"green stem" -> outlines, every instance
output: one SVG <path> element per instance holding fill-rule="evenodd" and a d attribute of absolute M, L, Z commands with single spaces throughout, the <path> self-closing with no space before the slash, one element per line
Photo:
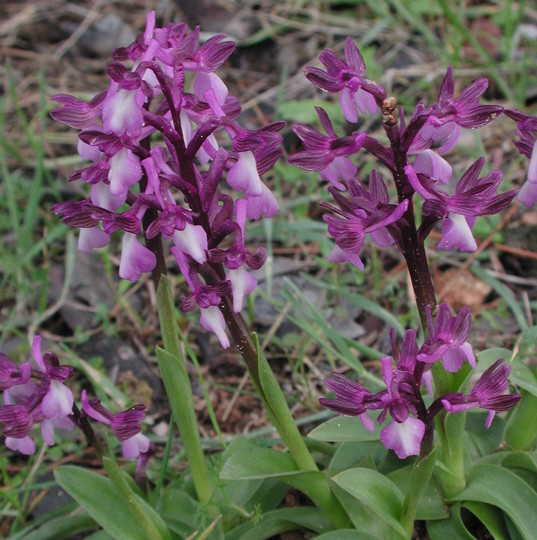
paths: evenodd
<path fill-rule="evenodd" d="M 157 349 L 157 355 L 163 380 L 185 451 L 198 497 L 202 504 L 207 504 L 212 497 L 213 489 L 208 472 L 198 427 L 190 381 L 186 370 L 184 357 L 180 345 L 175 314 L 175 309 L 171 287 L 169 281 L 165 276 L 160 276 L 157 292 L 157 305 L 164 349 Z"/>
<path fill-rule="evenodd" d="M 233 311 L 231 298 L 224 296 L 220 308 L 223 312 L 226 323 L 238 349 L 244 360 L 253 383 L 263 403 L 269 417 L 294 459 L 301 471 L 319 471 L 316 463 L 308 449 L 290 411 L 282 390 L 263 353 L 257 340 L 257 336 L 253 334 L 255 345 L 247 330 L 241 315 Z M 331 490 L 326 477 L 319 480 L 317 490 L 309 494 L 314 503 L 329 517 L 336 527 L 342 528 L 348 525 L 349 519 L 345 511 Z"/>
<path fill-rule="evenodd" d="M 437 449 L 433 448 L 424 458 L 419 458 L 414 466 L 411 474 L 410 485 L 405 497 L 403 505 L 403 511 L 401 519 L 401 524 L 407 532 L 407 537 L 411 539 L 413 531 L 416 515 L 420 499 L 431 478 L 436 462 Z"/>
<path fill-rule="evenodd" d="M 505 438 L 507 445 L 517 450 L 529 450 L 537 435 L 537 397 L 522 389 L 521 394 L 522 398 L 510 417 L 506 431 Z"/>

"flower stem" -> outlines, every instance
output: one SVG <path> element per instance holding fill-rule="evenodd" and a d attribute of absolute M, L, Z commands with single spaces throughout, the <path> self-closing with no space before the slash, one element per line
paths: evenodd
<path fill-rule="evenodd" d="M 315 472 L 319 470 L 298 429 L 288 406 L 282 390 L 269 364 L 260 349 L 259 344 L 251 339 L 241 315 L 233 311 L 231 298 L 224 296 L 220 307 L 223 313 L 229 330 L 247 366 L 248 371 L 254 385 L 263 402 L 267 414 L 301 470 Z M 345 511 L 331 490 L 326 477 L 320 476 L 315 490 L 309 491 L 308 495 L 319 508 L 329 517 L 336 527 L 342 528 L 348 525 L 349 519 Z"/>
<path fill-rule="evenodd" d="M 191 387 L 179 341 L 173 296 L 169 280 L 164 276 L 160 276 L 157 292 L 157 305 L 165 354 L 157 354 L 164 384 L 173 409 L 174 415 L 181 437 L 198 497 L 202 504 L 207 504 L 212 497 L 213 488 L 207 468 L 198 427 Z"/>

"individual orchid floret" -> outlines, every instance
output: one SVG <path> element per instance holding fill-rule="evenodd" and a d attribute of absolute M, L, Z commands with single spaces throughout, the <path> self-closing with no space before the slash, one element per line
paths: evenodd
<path fill-rule="evenodd" d="M 114 435 L 122 445 L 122 453 L 125 458 L 130 459 L 135 459 L 149 450 L 150 442 L 148 438 L 141 433 L 141 427 L 140 423 L 145 417 L 145 405 L 139 404 L 119 413 L 113 414 L 104 407 L 99 400 L 93 399 L 88 399 L 86 391 L 82 390 L 81 394 L 82 408 L 87 415 L 93 419 L 110 427 Z"/>
<path fill-rule="evenodd" d="M 377 84 L 364 78 L 366 67 L 360 52 L 350 37 L 345 40 L 345 63 L 331 51 L 326 49 L 321 53 L 319 58 L 327 71 L 309 65 L 305 70 L 305 77 L 322 90 L 328 92 L 341 92 L 340 99 L 343 112 L 347 121 L 355 123 L 358 119 L 357 109 L 363 114 L 372 114 L 377 111 L 378 105 L 386 96 L 384 89 Z"/>
<path fill-rule="evenodd" d="M 350 199 L 346 198 L 336 189 L 332 186 L 328 188 L 339 208 L 325 202 L 321 202 L 322 207 L 331 211 L 333 215 L 327 213 L 322 217 L 328 224 L 328 231 L 335 240 L 338 249 L 354 258 L 350 261 L 363 271 L 364 266 L 358 256 L 367 233 L 371 234 L 373 241 L 381 246 L 390 245 L 394 240 L 387 231 L 387 227 L 395 223 L 401 218 L 408 208 L 408 199 L 397 205 L 388 204 L 387 192 L 380 188 L 384 185 L 375 172 L 372 184 L 374 188 L 369 194 L 358 181 L 348 182 Z"/>
<path fill-rule="evenodd" d="M 7 355 L 0 353 L 0 391 L 4 391 L 16 385 L 22 385 L 29 381 L 31 374 L 31 362 L 26 362 L 19 365 L 13 362 Z"/>
<path fill-rule="evenodd" d="M 44 387 L 46 391 L 41 402 L 41 410 L 44 417 L 48 419 L 53 419 L 64 418 L 71 415 L 74 401 L 71 390 L 63 384 L 72 374 L 73 370 L 72 366 L 61 366 L 55 353 L 48 352 L 43 355 L 41 349 L 41 336 L 35 336 L 32 345 L 32 352 L 35 360 L 44 377 L 44 381 L 47 383 Z"/>
<path fill-rule="evenodd" d="M 2 433 L 6 438 L 5 443 L 8 448 L 12 450 L 17 451 L 25 455 L 31 455 L 35 453 L 35 443 L 29 435 L 30 430 L 33 424 L 33 420 L 32 415 L 27 408 L 21 405 L 12 404 L 0 405 L 0 423 L 4 425 Z"/>
<path fill-rule="evenodd" d="M 455 126 L 466 128 L 478 128 L 486 124 L 502 113 L 503 107 L 496 105 L 479 105 L 479 100 L 488 87 L 488 80 L 484 78 L 477 79 L 461 92 L 458 97 L 454 99 L 454 84 L 453 71 L 450 65 L 442 82 L 442 83 L 437 103 L 432 106 L 432 115 L 429 124 L 430 128 L 440 127 L 450 123 L 454 131 L 458 128 Z M 455 144 L 452 140 L 451 144 Z"/>
<path fill-rule="evenodd" d="M 480 158 L 464 173 L 456 185 L 454 195 L 449 195 L 438 188 L 437 183 L 427 176 L 422 174 L 418 175 L 411 165 L 406 166 L 405 171 L 410 182 L 415 191 L 425 199 L 423 210 L 426 225 L 421 226 L 430 229 L 435 221 L 442 219 L 442 238 L 438 245 L 438 249 L 458 249 L 462 251 L 474 251 L 478 248 L 471 231 L 478 216 L 496 214 L 507 207 L 516 194 L 516 189 L 500 194 L 496 193 L 503 176 L 501 171 L 493 171 L 482 178 L 479 175 L 485 163 L 484 158 Z"/>
<path fill-rule="evenodd" d="M 441 398 L 441 402 L 448 412 L 461 412 L 475 407 L 479 407 L 489 411 L 486 421 L 486 427 L 489 428 L 496 413 L 497 412 L 506 411 L 512 408 L 522 397 L 518 394 L 506 394 L 508 387 L 508 377 L 511 370 L 510 366 L 506 365 L 503 359 L 499 359 L 481 375 L 481 377 L 470 393 L 467 395 L 456 393 L 446 395 Z"/>
<path fill-rule="evenodd" d="M 517 198 L 520 202 L 526 206 L 533 206 L 537 201 L 537 117 L 531 116 L 516 110 L 505 110 L 506 115 L 516 121 L 519 129 L 518 138 L 515 143 L 520 153 L 530 159 L 529 163 L 526 181 L 518 193 Z"/>
<path fill-rule="evenodd" d="M 308 126 L 300 124 L 293 125 L 293 130 L 303 143 L 305 150 L 292 155 L 289 159 L 290 163 L 305 170 L 319 171 L 321 178 L 329 182 L 339 190 L 346 190 L 345 182 L 353 179 L 358 169 L 346 156 L 356 153 L 361 147 L 366 137 L 366 133 L 357 133 L 344 137 L 338 137 L 327 114 L 323 109 L 316 107 L 320 122 L 327 134 L 327 136 Z"/>
<path fill-rule="evenodd" d="M 449 372 L 456 372 L 460 370 L 464 361 L 468 361 L 471 366 L 475 368 L 475 358 L 472 347 L 467 341 L 471 326 L 471 315 L 470 310 L 466 305 L 455 318 L 451 315 L 448 303 L 443 303 L 438 306 L 436 321 L 433 317 L 430 306 L 426 307 L 428 334 L 427 338 L 419 352 L 417 358 L 420 362 L 431 364 L 441 359 L 444 369 Z"/>
<path fill-rule="evenodd" d="M 332 392 L 336 394 L 336 398 L 320 398 L 319 401 L 322 406 L 339 414 L 347 416 L 358 416 L 365 428 L 369 431 L 374 431 L 374 422 L 367 414 L 368 409 L 365 402 L 365 398 L 371 396 L 371 392 L 358 383 L 349 379 L 341 374 L 333 372 L 331 379 L 327 379 L 326 384 L 327 388 Z"/>

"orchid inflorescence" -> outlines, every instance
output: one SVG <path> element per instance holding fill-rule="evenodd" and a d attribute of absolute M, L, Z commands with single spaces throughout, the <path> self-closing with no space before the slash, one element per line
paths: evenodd
<path fill-rule="evenodd" d="M 55 429 L 70 431 L 76 426 L 83 430 L 87 436 L 94 437 L 91 428 L 87 421 L 88 417 L 110 427 L 113 434 L 121 444 L 124 458 L 144 460 L 144 456 L 150 449 L 150 441 L 142 432 L 140 423 L 145 417 L 145 405 L 140 404 L 116 414 L 109 413 L 98 400 L 88 398 L 85 389 L 81 393 L 82 412 L 76 407 L 72 391 L 64 383 L 74 374 L 71 366 L 61 365 L 56 354 L 52 352 L 42 353 L 41 336 L 35 336 L 32 345 L 32 353 L 35 365 L 30 361 L 18 365 L 6 355 L 0 352 L 0 389 L 3 393 L 4 404 L 0 406 L 0 423 L 4 425 L 2 432 L 5 437 L 6 447 L 26 455 L 34 454 L 36 449 L 34 440 L 31 435 L 31 428 L 35 425 L 40 425 L 43 442 L 50 447 L 55 444 Z"/>
<path fill-rule="evenodd" d="M 200 307 L 202 327 L 217 335 L 223 347 L 229 346 L 223 315 L 219 308 L 223 297 L 232 297 L 232 311 L 241 313 L 245 296 L 255 288 L 257 281 L 248 269 L 259 269 L 267 256 L 262 246 L 252 253 L 245 246 L 245 225 L 247 220 L 273 216 L 279 209 L 278 202 L 259 176 L 273 167 L 281 153 L 279 131 L 285 123 L 273 123 L 255 131 L 242 128 L 236 119 L 242 109 L 214 71 L 232 54 L 235 44 L 223 35 L 215 35 L 199 46 L 200 27 L 189 33 L 184 23 L 171 24 L 163 28 L 155 28 L 155 13 L 148 14 L 145 32 L 130 46 L 116 50 L 107 71 L 111 80 L 109 88 L 87 103 L 63 94 L 52 97 L 63 106 L 51 112 L 54 119 L 79 130 L 79 155 L 92 163 L 70 175 L 72 180 L 81 180 L 91 186 L 89 199 L 56 203 L 51 208 L 68 225 L 80 228 L 79 249 L 86 251 L 107 245 L 112 232 L 121 230 L 123 235 L 119 277 L 136 282 L 142 272 L 155 272 L 157 278 L 166 271 L 160 246 L 160 237 L 169 238 L 172 253 L 192 292 L 181 304 L 184 311 Z M 193 76 L 192 93 L 187 91 L 187 83 Z M 144 246 L 139 239 L 143 233 L 147 242 Z M 224 177 L 231 191 L 223 186 Z"/>
<path fill-rule="evenodd" d="M 303 149 L 290 157 L 290 162 L 299 168 L 319 172 L 320 177 L 330 183 L 328 189 L 335 203 L 321 202 L 321 206 L 328 211 L 323 217 L 336 244 L 327 258 L 334 262 L 349 262 L 361 270 L 365 269 L 360 254 L 366 234 L 378 248 L 395 244 L 405 257 L 413 284 L 419 312 L 427 337 L 420 349 L 417 344 L 415 330 L 405 332 L 401 352 L 396 347 L 394 329 L 391 334 L 393 355 L 381 359 L 383 379 L 387 389 L 374 394 L 357 383 L 335 372 L 326 385 L 337 397 L 320 399 L 322 405 L 344 415 L 358 416 L 367 429 L 374 430 L 375 423 L 368 413 L 380 410 L 378 421 L 381 425 L 390 413 L 392 420 L 381 430 L 381 441 L 401 458 L 431 450 L 434 417 L 441 411 L 458 412 L 477 406 L 489 410 L 488 427 L 495 413 L 513 407 L 521 396 L 507 393 L 510 367 L 500 360 L 484 372 L 470 394 L 450 392 L 433 398 L 431 366 L 441 359 L 445 372 L 458 372 L 466 359 L 474 369 L 475 360 L 471 345 L 467 341 L 471 319 L 469 307 L 452 317 L 447 303 L 437 307 L 423 244 L 437 222 L 441 222 L 441 238 L 437 248 L 447 250 L 474 251 L 478 248 L 471 231 L 478 216 L 495 214 L 507 207 L 518 192 L 513 190 L 498 194 L 502 173 L 496 169 L 480 178 L 486 159 L 480 157 L 456 180 L 451 166 L 443 156 L 456 146 L 462 128 L 481 128 L 504 111 L 500 105 L 480 105 L 479 100 L 489 85 L 485 77 L 474 81 L 455 98 L 453 72 L 450 66 L 443 79 L 437 102 L 429 106 L 420 101 L 407 122 L 403 110 L 381 85 L 366 78 L 366 67 L 360 52 L 350 37 L 346 39 L 344 52 L 345 62 L 329 49 L 321 52 L 320 61 L 324 67 L 306 67 L 305 73 L 310 82 L 325 92 L 339 93 L 342 112 L 348 122 L 357 123 L 361 114 L 382 112 L 382 125 L 389 141 L 389 147 L 367 133 L 357 131 L 338 137 L 326 111 L 317 106 L 318 119 L 325 133 L 298 123 L 292 128 L 303 144 Z M 527 205 L 537 202 L 537 120 L 518 111 L 505 111 L 518 125 L 520 132 L 516 145 L 521 153 L 531 158 L 527 181 L 519 194 L 519 200 Z M 350 158 L 360 150 L 368 151 L 391 173 L 397 192 L 398 202 L 390 202 L 388 187 L 379 171 L 372 169 L 367 186 L 357 178 L 358 168 Z M 414 195 L 422 197 L 421 222 L 417 226 L 414 211 Z M 425 383 L 434 401 L 426 408 L 420 388 Z"/>
<path fill-rule="evenodd" d="M 430 308 L 427 309 L 430 333 L 422 346 L 418 349 L 415 330 L 406 330 L 400 351 L 396 345 L 395 330 L 391 330 L 392 355 L 381 358 L 382 373 L 386 389 L 373 394 L 358 383 L 336 373 L 327 382 L 327 388 L 336 394 L 336 398 L 321 398 L 320 402 L 325 407 L 341 414 L 358 417 L 367 430 L 374 431 L 375 422 L 369 415 L 370 411 L 380 410 L 377 423 L 383 424 L 389 413 L 392 420 L 381 429 L 380 440 L 388 448 L 394 450 L 400 459 L 420 453 L 424 437 L 432 435 L 434 418 L 443 409 L 452 414 L 477 407 L 490 411 L 485 424 L 489 427 L 496 412 L 504 411 L 513 407 L 521 399 L 519 394 L 507 394 L 510 368 L 500 359 L 484 372 L 469 394 L 456 393 L 434 396 L 430 370 L 435 363 L 441 360 L 445 370 L 454 373 L 460 370 L 466 360 L 474 369 L 476 365 L 472 347 L 467 341 L 470 330 L 471 316 L 468 308 L 464 308 L 456 317 L 451 317 L 448 304 L 439 305 L 436 320 L 432 317 Z M 422 396 L 421 387 L 424 383 L 428 389 L 433 402 L 427 407 Z"/>

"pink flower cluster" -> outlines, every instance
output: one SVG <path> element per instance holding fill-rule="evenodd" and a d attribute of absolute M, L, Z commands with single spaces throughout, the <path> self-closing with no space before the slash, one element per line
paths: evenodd
<path fill-rule="evenodd" d="M 224 348 L 229 346 L 223 316 L 218 307 L 223 295 L 231 295 L 234 312 L 240 312 L 246 295 L 256 286 L 256 280 L 248 269 L 258 269 L 267 257 L 263 247 L 250 254 L 244 243 L 246 221 L 272 216 L 280 210 L 276 199 L 260 177 L 279 159 L 282 122 L 268 125 L 255 131 L 242 128 L 236 119 L 242 110 L 221 79 L 214 72 L 233 52 L 235 44 L 222 35 L 215 35 L 199 46 L 199 27 L 189 33 L 185 24 L 179 23 L 157 28 L 154 12 L 148 14 L 145 32 L 130 46 L 116 50 L 107 71 L 111 79 L 109 89 L 87 103 L 64 94 L 53 96 L 62 106 L 51 113 L 56 120 L 80 131 L 78 152 L 89 164 L 72 174 L 70 180 L 80 180 L 90 185 L 90 196 L 87 200 L 62 202 L 53 205 L 52 210 L 68 225 L 80 228 L 79 249 L 87 251 L 107 245 L 114 230 L 122 230 L 122 248 L 119 276 L 135 282 L 143 272 L 162 271 L 152 241 L 164 238 L 193 293 L 183 304 L 185 309 L 200 308 L 202 326 L 217 335 Z"/>
<path fill-rule="evenodd" d="M 404 252 L 409 220 L 414 218 L 411 210 L 413 194 L 420 195 L 424 200 L 421 224 L 417 234 L 420 242 L 426 238 L 437 222 L 441 223 L 442 238 L 438 245 L 438 249 L 474 251 L 478 248 L 471 232 L 478 216 L 495 214 L 504 209 L 516 195 L 516 190 L 496 194 L 503 175 L 496 170 L 479 178 L 485 159 L 479 159 L 458 180 L 454 179 L 451 164 L 442 156 L 455 147 L 463 128 L 480 128 L 504 111 L 500 105 L 480 105 L 479 101 L 489 84 L 484 78 L 474 81 L 455 98 L 453 73 L 450 66 L 443 80 L 437 101 L 428 107 L 422 102 L 418 103 L 408 123 L 394 98 L 387 97 L 381 85 L 365 78 L 366 68 L 361 54 L 349 37 L 345 44 L 345 62 L 328 50 L 321 52 L 320 59 L 325 69 L 307 66 L 305 76 L 322 91 L 339 94 L 343 113 L 348 122 L 358 123 L 358 112 L 374 114 L 381 108 L 384 129 L 390 142 L 389 147 L 364 132 L 353 131 L 350 135 L 338 137 L 326 112 L 317 108 L 320 123 L 326 135 L 308 126 L 299 124 L 292 127 L 305 148 L 290 157 L 290 162 L 301 169 L 319 172 L 320 177 L 331 184 L 329 190 L 338 206 L 324 205 L 333 215 L 326 215 L 328 230 L 336 244 L 329 258 L 337 262 L 349 261 L 359 268 L 364 269 L 359 253 L 367 232 L 378 247 L 385 247 L 394 243 Z M 384 164 L 394 179 L 398 195 L 398 204 L 389 204 L 388 191 L 380 174 L 373 170 L 367 187 L 357 179 L 358 168 L 350 158 L 362 149 L 366 150 Z M 529 139 L 534 138 L 534 123 L 519 113 L 517 117 L 522 134 L 519 147 L 528 155 Z M 523 200 L 529 202 L 535 198 L 530 192 L 536 184 L 532 174 L 532 160 L 527 186 L 522 190 Z M 339 192 L 348 192 L 348 198 Z"/>
<path fill-rule="evenodd" d="M 467 341 L 470 329 L 471 317 L 467 306 L 455 317 L 451 316 L 447 304 L 440 304 L 435 321 L 431 314 L 431 309 L 427 310 L 429 334 L 424 344 L 418 349 L 415 330 L 406 330 L 400 351 L 397 347 L 393 328 L 391 334 L 393 356 L 381 358 L 382 373 L 386 389 L 374 394 L 361 385 L 337 373 L 325 385 L 336 394 L 336 398 L 321 398 L 320 403 L 325 407 L 341 414 L 358 417 L 367 430 L 373 431 L 376 425 L 368 412 L 379 409 L 378 424 L 384 423 L 389 414 L 392 420 L 383 427 L 380 434 L 380 440 L 387 448 L 392 449 L 401 460 L 412 455 L 418 455 L 428 425 L 432 427 L 435 415 L 443 409 L 451 414 L 477 407 L 490 411 L 485 425 L 489 427 L 496 413 L 510 409 L 520 400 L 520 395 L 507 393 L 510 368 L 500 360 L 486 370 L 469 394 L 453 393 L 438 396 L 428 408 L 424 404 L 420 389 L 422 384 L 426 384 L 432 399 L 431 366 L 441 360 L 445 371 L 458 372 L 466 361 L 475 369 L 475 359 L 472 347 Z"/>
<path fill-rule="evenodd" d="M 43 442 L 50 446 L 54 445 L 55 429 L 72 430 L 75 426 L 82 427 L 79 420 L 85 416 L 109 426 L 116 437 L 122 444 L 122 453 L 125 458 L 142 460 L 150 450 L 150 440 L 141 431 L 140 421 L 145 418 L 145 405 L 138 405 L 117 414 L 112 414 L 103 407 L 98 400 L 88 398 L 85 390 L 81 390 L 82 412 L 78 419 L 75 414 L 73 393 L 64 383 L 73 373 L 73 367 L 60 365 L 58 358 L 53 352 L 42 353 L 40 335 L 33 339 L 32 350 L 35 367 L 30 360 L 18 365 L 4 354 L 0 352 L 0 389 L 3 393 L 4 404 L 0 406 L 0 424 L 4 425 L 2 432 L 5 437 L 5 443 L 8 448 L 26 455 L 35 454 L 36 446 L 30 432 L 33 425 L 40 425 Z"/>

